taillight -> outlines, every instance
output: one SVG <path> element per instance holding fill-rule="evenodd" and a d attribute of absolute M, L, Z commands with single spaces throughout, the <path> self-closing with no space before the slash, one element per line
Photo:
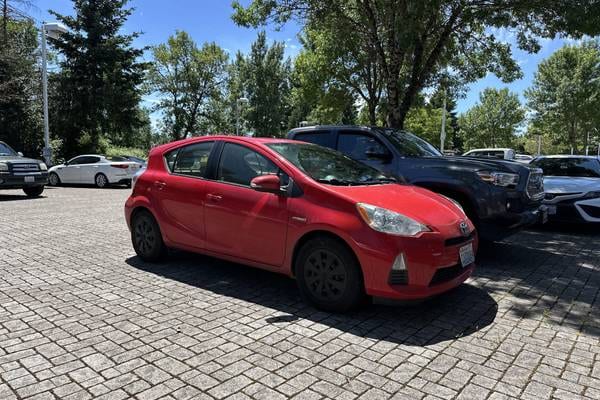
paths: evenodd
<path fill-rule="evenodd" d="M 122 169 L 126 169 L 130 166 L 126 164 L 111 164 L 111 167 L 116 168 Z"/>

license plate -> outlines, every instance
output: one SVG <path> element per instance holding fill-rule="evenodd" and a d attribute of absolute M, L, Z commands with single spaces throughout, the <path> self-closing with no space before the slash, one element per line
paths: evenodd
<path fill-rule="evenodd" d="M 35 177 L 33 176 L 25 176 L 24 178 L 24 182 L 28 183 L 32 183 L 35 182 Z"/>
<path fill-rule="evenodd" d="M 461 264 L 464 268 L 465 267 L 475 262 L 475 257 L 472 244 L 468 244 L 468 245 L 461 247 L 459 251 Z"/>
<path fill-rule="evenodd" d="M 548 207 L 547 205 L 548 215 L 556 215 L 557 213 L 557 206 L 553 205 L 549 205 Z"/>

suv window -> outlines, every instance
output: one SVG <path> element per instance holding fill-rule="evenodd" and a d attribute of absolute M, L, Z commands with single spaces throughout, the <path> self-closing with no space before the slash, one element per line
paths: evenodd
<path fill-rule="evenodd" d="M 358 133 L 341 132 L 338 137 L 338 150 L 356 160 L 367 160 L 371 159 L 367 153 L 384 154 L 389 154 L 388 150 L 379 140 L 372 136 Z"/>
<path fill-rule="evenodd" d="M 272 162 L 260 154 L 244 146 L 231 143 L 226 143 L 222 152 L 218 169 L 217 179 L 221 181 L 249 186 L 252 179 L 258 176 L 270 174 L 279 174 L 279 168 Z"/>
<path fill-rule="evenodd" d="M 334 147 L 331 136 L 329 131 L 313 131 L 309 133 L 299 133 L 294 136 L 294 140 L 304 141 L 309 143 L 313 143 L 319 145 L 332 148 Z"/>
<path fill-rule="evenodd" d="M 7 144 L 0 142 L 0 155 L 5 156 L 16 156 L 17 154 L 14 150 L 7 145 Z"/>
<path fill-rule="evenodd" d="M 202 142 L 186 146 L 173 151 L 166 156 L 167 162 L 173 173 L 198 177 L 204 177 L 208 163 L 209 156 L 214 142 L 210 142 Z"/>

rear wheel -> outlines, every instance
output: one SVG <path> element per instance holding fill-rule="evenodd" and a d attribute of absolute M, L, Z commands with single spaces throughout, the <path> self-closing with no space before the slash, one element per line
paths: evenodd
<path fill-rule="evenodd" d="M 23 190 L 28 197 L 36 197 L 40 196 L 43 192 L 44 190 L 44 186 L 33 186 L 35 187 L 31 187 L 23 188 Z"/>
<path fill-rule="evenodd" d="M 338 240 L 327 237 L 320 237 L 311 240 L 304 244 L 297 255 L 295 272 L 300 292 L 305 300 L 318 308 L 329 311 L 341 312 L 356 308 L 363 300 L 365 296 L 364 287 L 360 266 L 351 250 L 344 244 Z"/>
<path fill-rule="evenodd" d="M 152 262 L 158 261 L 166 252 L 166 247 L 163 241 L 159 226 L 154 217 L 148 211 L 139 211 L 133 215 L 131 223 L 131 234 L 132 242 L 135 252 L 142 260 Z"/>
<path fill-rule="evenodd" d="M 95 176 L 95 185 L 99 188 L 103 188 L 107 187 L 109 183 L 107 178 L 104 174 L 100 173 Z"/>

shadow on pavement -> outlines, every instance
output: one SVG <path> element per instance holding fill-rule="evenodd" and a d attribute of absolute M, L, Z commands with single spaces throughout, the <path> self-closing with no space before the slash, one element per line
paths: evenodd
<path fill-rule="evenodd" d="M 600 266 L 598 246 L 600 242 L 600 231 L 597 227 L 577 225 L 549 225 L 524 231 L 502 242 L 482 245 L 479 250 L 478 267 L 475 276 L 485 280 L 485 289 L 496 294 L 509 293 L 513 298 L 510 312 L 517 317 L 538 320 L 546 325 L 574 329 L 584 334 L 600 337 Z"/>
<path fill-rule="evenodd" d="M 294 280 L 281 275 L 205 256 L 182 252 L 173 252 L 170 256 L 169 261 L 159 264 L 146 263 L 137 257 L 126 259 L 128 264 L 138 269 L 221 295 L 249 302 L 273 309 L 276 314 L 265 319 L 269 324 L 289 324 L 302 319 L 320 323 L 359 337 L 381 340 L 413 346 L 426 346 L 472 334 L 484 328 L 493 322 L 497 312 L 497 304 L 484 290 L 465 284 L 449 293 L 430 300 L 409 306 L 367 305 L 356 311 L 345 314 L 336 314 L 319 311 L 305 304 L 301 300 Z"/>

